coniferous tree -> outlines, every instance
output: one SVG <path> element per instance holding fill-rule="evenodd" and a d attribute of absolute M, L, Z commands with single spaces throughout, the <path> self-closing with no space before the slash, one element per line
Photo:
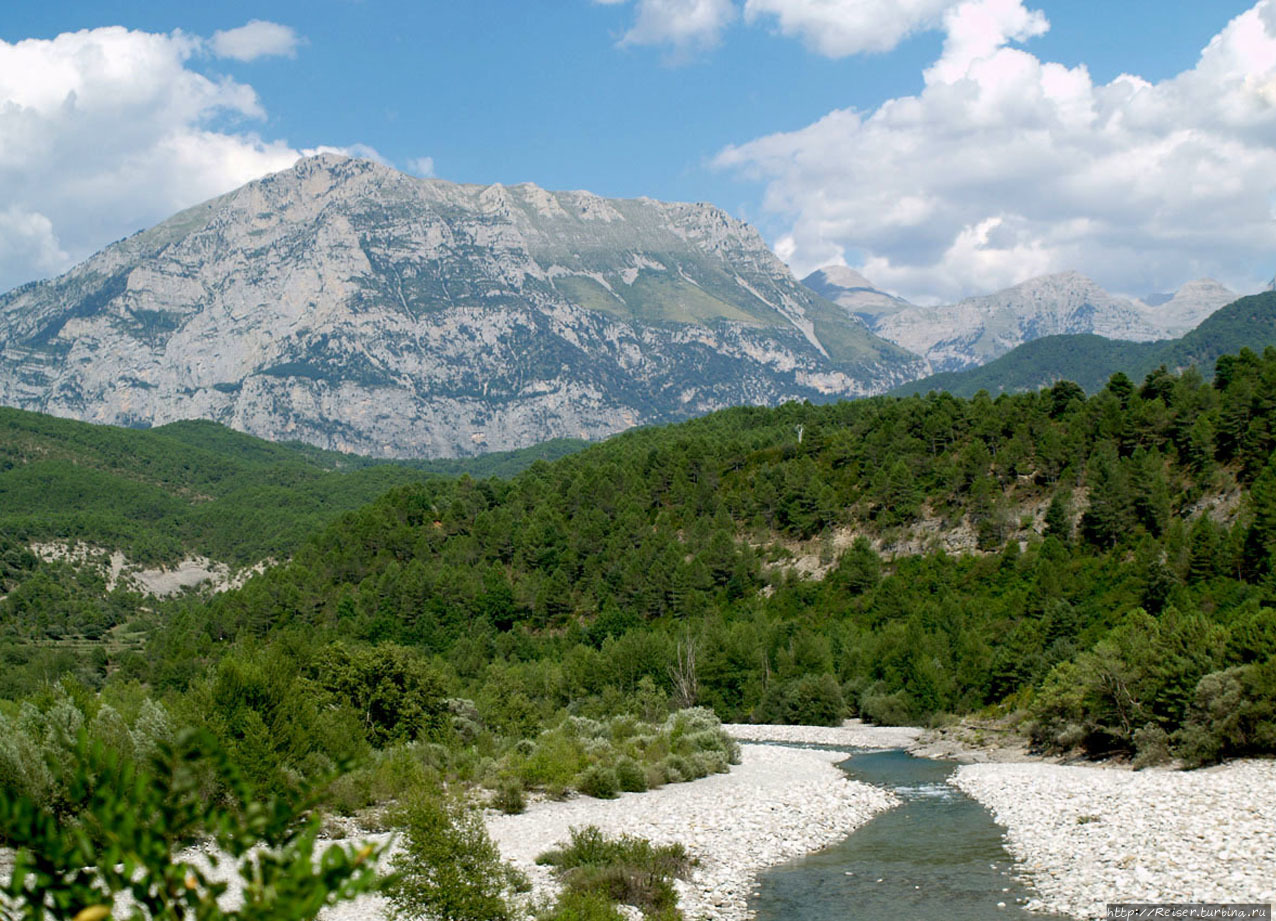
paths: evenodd
<path fill-rule="evenodd" d="M 1115 445 L 1110 441 L 1103 441 L 1095 448 L 1087 468 L 1087 481 L 1090 488 L 1089 507 L 1082 518 L 1081 527 L 1086 540 L 1100 546 L 1111 546 L 1126 536 L 1132 522 L 1131 501 L 1128 478 L 1119 459 Z"/>

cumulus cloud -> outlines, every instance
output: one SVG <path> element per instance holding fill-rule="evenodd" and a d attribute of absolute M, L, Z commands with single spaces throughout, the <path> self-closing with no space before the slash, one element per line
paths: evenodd
<path fill-rule="evenodd" d="M 799 274 L 832 261 L 858 266 L 877 284 L 930 303 L 1007 285 L 1044 272 L 1076 268 L 1123 293 L 1163 290 L 1197 275 L 1211 274 L 1239 288 L 1252 287 L 1276 256 L 1276 0 L 1263 0 L 1222 28 L 1191 69 L 1156 84 L 1129 74 L 1097 84 L 1084 66 L 1066 68 L 1013 45 L 1046 31 L 1046 19 L 1017 0 L 967 0 L 943 11 L 944 46 L 919 95 L 890 99 L 871 111 L 835 110 L 808 127 L 726 148 L 714 162 L 767 185 L 763 206 L 791 225 L 776 246 Z"/>
<path fill-rule="evenodd" d="M 425 178 L 432 178 L 435 174 L 435 163 L 432 157 L 425 156 L 409 159 L 405 164 L 408 171 Z"/>
<path fill-rule="evenodd" d="M 242 126 L 265 116 L 255 90 L 228 77 L 204 75 L 194 68 L 213 48 L 238 57 L 285 52 L 281 39 L 267 40 L 259 22 L 244 27 L 219 34 L 209 41 L 179 32 L 157 34 L 112 27 L 63 34 L 49 40 L 0 41 L 0 222 L 0 289 L 58 273 L 111 241 L 158 222 L 181 209 L 293 164 L 301 156 L 321 151 L 297 151 L 281 140 L 267 140 L 250 130 L 217 130 L 218 123 Z M 354 145 L 322 149 L 383 161 L 372 147 Z"/>
<path fill-rule="evenodd" d="M 668 44 L 682 52 L 695 48 L 711 47 L 717 44 L 724 29 L 739 16 L 739 12 L 733 0 L 637 0 L 634 23 L 619 41 L 620 45 L 655 45 Z M 614 5 L 628 0 L 594 0 L 597 4 Z"/>
<path fill-rule="evenodd" d="M 19 277 L 33 269 L 39 273 L 49 273 L 61 266 L 67 261 L 67 254 L 61 249 L 50 220 L 42 214 L 25 210 L 16 206 L 11 206 L 0 212 L 0 277 L 7 276 Z"/>
<path fill-rule="evenodd" d="M 780 33 L 801 39 L 812 49 L 828 57 L 840 57 L 858 53 L 890 51 L 913 32 L 938 26 L 943 12 L 954 4 L 955 0 L 746 0 L 744 11 L 745 21 L 751 23 L 774 20 Z"/>
<path fill-rule="evenodd" d="M 271 56 L 295 57 L 301 38 L 291 27 L 269 21 L 253 20 L 243 26 L 233 29 L 215 32 L 208 44 L 212 53 L 219 57 L 248 61 Z"/>

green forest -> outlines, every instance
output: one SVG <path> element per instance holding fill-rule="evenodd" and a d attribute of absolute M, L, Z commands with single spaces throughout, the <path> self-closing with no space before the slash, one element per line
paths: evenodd
<path fill-rule="evenodd" d="M 884 724 L 939 725 L 970 714 L 1012 715 L 1039 749 L 1201 765 L 1276 748 L 1276 348 L 1220 356 L 1210 377 L 1155 368 L 1136 381 L 1119 372 L 1092 394 L 1065 380 L 1034 393 L 958 398 L 945 393 L 725 411 L 678 425 L 633 431 L 508 476 L 423 474 L 419 469 L 329 459 L 196 424 L 148 433 L 151 454 L 89 426 L 73 442 L 44 432 L 69 423 L 6 412 L 0 522 L 0 790 L 64 821 L 78 814 L 86 795 L 73 784 L 76 745 L 96 744 L 127 760 L 145 757 L 193 731 L 224 756 L 229 777 L 284 798 L 326 783 L 325 809 L 345 814 L 462 784 L 509 812 L 522 809 L 527 793 L 611 795 L 721 772 L 737 754 L 717 721 L 835 723 L 851 715 Z M 71 539 L 156 560 L 195 548 L 236 563 L 286 558 L 233 591 L 158 600 L 107 586 L 93 568 L 41 561 L 26 548 L 33 538 Z M 436 805 L 416 818 L 448 824 L 448 809 Z"/>

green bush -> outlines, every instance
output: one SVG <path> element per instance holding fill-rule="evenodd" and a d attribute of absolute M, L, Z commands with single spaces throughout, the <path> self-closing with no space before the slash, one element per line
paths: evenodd
<path fill-rule="evenodd" d="M 617 762 L 615 771 L 619 789 L 625 792 L 645 792 L 648 788 L 648 782 L 646 772 L 636 759 L 628 757 L 622 757 Z"/>
<path fill-rule="evenodd" d="M 725 755 L 720 751 L 700 751 L 689 757 L 698 778 L 717 773 L 725 773 L 729 772 L 729 766 Z"/>
<path fill-rule="evenodd" d="M 458 800 L 420 792 L 394 815 L 393 822 L 404 830 L 403 850 L 392 859 L 393 877 L 385 890 L 395 911 L 408 918 L 446 918 L 452 921 L 509 921 L 514 914 L 506 899 L 510 891 L 527 886 L 525 880 L 511 867 L 501 862 L 499 852 L 488 836 L 481 816 Z"/>
<path fill-rule="evenodd" d="M 1136 769 L 1161 765 L 1171 761 L 1170 740 L 1169 736 L 1160 726 L 1150 723 L 1133 733 L 1136 754 L 1132 766 Z"/>
<path fill-rule="evenodd" d="M 677 843 L 657 846 L 644 839 L 626 835 L 612 838 L 605 835 L 594 825 L 579 829 L 572 829 L 570 842 L 566 845 L 537 856 L 537 863 L 554 867 L 568 893 L 601 895 L 613 903 L 636 906 L 650 917 L 655 912 L 669 918 L 682 918 L 676 908 L 677 896 L 672 884 L 674 878 L 686 878 L 694 864 L 683 845 Z"/>
<path fill-rule="evenodd" d="M 670 754 L 661 761 L 661 767 L 666 783 L 678 783 L 693 779 L 695 775 L 694 769 L 683 756 L 676 754 Z"/>
<path fill-rule="evenodd" d="M 613 768 L 595 764 L 586 769 L 579 777 L 576 782 L 577 789 L 582 793 L 589 796 L 602 799 L 608 799 L 615 798 L 621 789 L 617 773 Z"/>
<path fill-rule="evenodd" d="M 498 784 L 492 800 L 493 807 L 506 814 L 522 814 L 526 809 L 526 798 L 523 784 L 516 778 L 503 778 Z"/>
<path fill-rule="evenodd" d="M 560 729 L 545 731 L 537 738 L 535 748 L 522 764 L 521 773 L 524 783 L 530 787 L 539 787 L 552 791 L 566 790 L 585 767 L 585 757 L 580 744 Z"/>
<path fill-rule="evenodd" d="M 1174 736 L 1178 751 L 1187 763 L 1195 765 L 1213 763 L 1224 758 L 1269 752 L 1276 748 L 1276 656 L 1262 663 L 1237 667 L 1203 676 L 1198 683 L 1188 720 Z"/>
<path fill-rule="evenodd" d="M 885 693 L 875 687 L 866 691 L 860 700 L 859 709 L 861 716 L 869 722 L 886 726 L 900 726 L 909 725 L 913 720 L 913 710 L 912 703 L 907 692 L 902 690 L 891 693 Z"/>
<path fill-rule="evenodd" d="M 618 911 L 614 902 L 601 892 L 570 890 L 562 893 L 553 907 L 537 916 L 537 921 L 625 921 L 625 916 Z"/>
<path fill-rule="evenodd" d="M 753 716 L 758 722 L 775 723 L 790 725 L 811 725 L 832 726 L 839 725 L 848 713 L 842 690 L 835 677 L 829 674 L 817 675 L 807 675 L 782 683 L 774 683 L 764 695 Z"/>

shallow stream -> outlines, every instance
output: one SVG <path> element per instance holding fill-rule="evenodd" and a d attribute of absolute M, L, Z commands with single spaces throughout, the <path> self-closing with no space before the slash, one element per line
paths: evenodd
<path fill-rule="evenodd" d="M 1034 895 L 1011 874 L 1012 859 L 1002 844 L 1002 830 L 983 806 L 946 782 L 955 764 L 917 757 L 895 750 L 855 754 L 840 765 L 852 778 L 893 790 L 903 802 L 856 830 L 846 841 L 813 855 L 771 869 L 758 877 L 759 890 L 750 903 L 759 921 L 1002 921 L 1031 918 L 1040 921 L 1061 916 L 1027 911 L 1023 906 Z"/>

